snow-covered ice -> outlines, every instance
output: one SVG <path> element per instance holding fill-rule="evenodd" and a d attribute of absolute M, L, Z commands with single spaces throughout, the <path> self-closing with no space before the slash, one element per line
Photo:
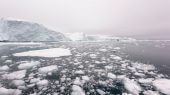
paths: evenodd
<path fill-rule="evenodd" d="M 73 85 L 72 87 L 73 93 L 72 91 L 71 95 L 85 95 L 85 93 L 81 87 L 76 85 Z"/>
<path fill-rule="evenodd" d="M 0 88 L 0 95 L 21 95 L 21 90 L 15 89 L 9 89 L 1 87 Z"/>
<path fill-rule="evenodd" d="M 32 62 L 21 63 L 18 67 L 18 69 L 29 69 L 35 66 L 41 65 L 40 64 L 40 62 L 38 61 L 30 61 Z"/>
<path fill-rule="evenodd" d="M 34 56 L 39 57 L 57 57 L 66 56 L 70 56 L 71 55 L 71 51 L 69 49 L 57 48 L 49 48 L 51 49 L 47 49 L 37 50 L 29 51 L 18 53 L 12 54 L 15 56 L 19 56 L 17 57 L 22 56 L 29 56 L 36 57 Z"/>
<path fill-rule="evenodd" d="M 112 73 L 108 73 L 107 77 L 108 75 L 108 78 L 115 79 L 116 77 L 116 75 Z"/>
<path fill-rule="evenodd" d="M 156 88 L 157 89 L 161 92 L 165 94 L 170 95 L 170 80 L 168 79 L 158 79 L 154 81 L 153 80 L 153 84 Z"/>
<path fill-rule="evenodd" d="M 139 95 L 140 91 L 142 91 L 141 86 L 140 88 L 139 84 L 136 84 L 138 83 L 134 81 L 127 78 L 125 79 L 124 80 L 124 85 L 127 90 L 132 94 L 137 95 Z"/>
<path fill-rule="evenodd" d="M 42 67 L 38 69 L 39 73 L 44 74 L 45 74 L 58 70 L 58 67 L 55 65 L 49 65 L 51 66 Z"/>
<path fill-rule="evenodd" d="M 11 80 L 16 79 L 21 79 L 25 77 L 26 71 L 27 70 L 19 70 L 21 71 L 16 71 L 11 73 L 2 75 L 3 79 L 7 79 Z"/>
<path fill-rule="evenodd" d="M 8 71 L 9 69 L 10 68 L 6 65 L 5 65 L 1 67 L 0 68 L 0 72 L 3 71 Z"/>

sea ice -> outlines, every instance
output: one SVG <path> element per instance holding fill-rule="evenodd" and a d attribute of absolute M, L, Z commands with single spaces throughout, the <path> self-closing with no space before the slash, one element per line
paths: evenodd
<path fill-rule="evenodd" d="M 8 89 L 1 87 L 0 88 L 0 95 L 21 95 L 21 90 L 15 89 Z"/>
<path fill-rule="evenodd" d="M 75 74 L 83 74 L 85 73 L 81 70 L 77 70 L 76 72 L 75 70 Z"/>
<path fill-rule="evenodd" d="M 81 87 L 76 85 L 73 85 L 72 87 L 73 93 L 72 91 L 71 95 L 85 95 L 85 93 Z"/>
<path fill-rule="evenodd" d="M 116 77 L 116 75 L 111 73 L 108 73 L 107 77 L 108 75 L 108 78 L 115 79 Z"/>
<path fill-rule="evenodd" d="M 5 65 L 1 67 L 0 68 L 0 72 L 3 71 L 8 71 L 9 69 L 10 68 L 6 65 Z"/>
<path fill-rule="evenodd" d="M 41 57 L 57 57 L 66 56 L 70 56 L 71 54 L 70 50 L 61 48 L 50 48 L 52 49 L 48 49 L 36 50 L 30 51 L 18 53 L 12 54 L 15 56 L 29 56 L 36 57 L 34 56 Z"/>
<path fill-rule="evenodd" d="M 46 74 L 57 70 L 59 68 L 55 65 L 49 65 L 51 66 L 42 67 L 38 69 L 39 73 L 44 74 Z"/>
<path fill-rule="evenodd" d="M 13 80 L 11 83 L 12 86 L 16 87 L 25 85 L 25 82 L 22 80 Z"/>
<path fill-rule="evenodd" d="M 38 87 L 47 87 L 49 82 L 47 81 L 49 80 L 40 80 L 40 81 L 36 83 Z"/>
<path fill-rule="evenodd" d="M 97 91 L 99 95 L 105 95 L 106 94 L 103 90 L 99 89 L 95 90 Z"/>
<path fill-rule="evenodd" d="M 18 67 L 18 69 L 29 69 L 35 66 L 40 65 L 40 62 L 38 61 L 30 61 L 32 62 L 21 63 Z"/>
<path fill-rule="evenodd" d="M 127 78 L 125 79 L 124 80 L 124 85 L 127 90 L 132 94 L 136 95 L 140 95 L 139 94 L 142 89 L 141 88 L 137 83 L 137 82 L 134 81 Z"/>
<path fill-rule="evenodd" d="M 170 80 L 168 79 L 158 79 L 154 81 L 153 82 L 153 87 L 154 85 L 157 89 L 158 90 L 163 93 L 169 95 L 170 95 Z"/>
<path fill-rule="evenodd" d="M 26 70 L 19 70 L 21 71 L 16 71 L 11 73 L 2 75 L 3 79 L 10 79 L 8 80 L 20 79 L 24 78 L 26 73 Z"/>

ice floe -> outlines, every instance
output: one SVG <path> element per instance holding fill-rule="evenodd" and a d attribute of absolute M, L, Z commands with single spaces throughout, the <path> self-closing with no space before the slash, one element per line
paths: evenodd
<path fill-rule="evenodd" d="M 71 95 L 85 95 L 85 93 L 81 87 L 76 85 L 73 85 L 72 87 L 72 91 Z"/>
<path fill-rule="evenodd" d="M 39 57 L 57 57 L 66 56 L 70 56 L 71 55 L 71 51 L 69 49 L 57 48 L 52 48 L 48 49 L 36 50 L 24 52 L 12 54 L 15 56 L 29 56 L 36 57 L 34 56 Z"/>
<path fill-rule="evenodd" d="M 10 79 L 8 80 L 20 79 L 24 78 L 26 73 L 26 70 L 19 70 L 21 71 L 16 71 L 11 73 L 2 75 L 3 79 Z"/>
<path fill-rule="evenodd" d="M 21 95 L 21 90 L 15 89 L 8 89 L 1 87 L 0 88 L 0 95 Z"/>
<path fill-rule="evenodd" d="M 115 79 L 116 77 L 116 75 L 111 73 L 108 73 L 107 77 L 108 75 L 108 78 Z"/>
<path fill-rule="evenodd" d="M 58 70 L 58 67 L 55 65 L 49 65 L 51 66 L 42 67 L 38 69 L 39 73 L 44 74 L 45 74 Z"/>
<path fill-rule="evenodd" d="M 157 87 L 156 88 L 156 89 L 165 94 L 170 95 L 170 80 L 168 79 L 158 79 L 154 81 L 153 82 L 153 86 Z"/>
<path fill-rule="evenodd" d="M 40 64 L 40 62 L 38 61 L 30 61 L 32 62 L 21 63 L 18 67 L 18 69 L 29 69 L 35 66 L 41 65 Z"/>
<path fill-rule="evenodd" d="M 47 87 L 49 82 L 47 81 L 49 80 L 40 80 L 40 81 L 36 83 L 38 87 Z"/>
<path fill-rule="evenodd" d="M 95 90 L 97 91 L 99 95 L 105 95 L 106 94 L 103 90 L 99 89 Z"/>
<path fill-rule="evenodd" d="M 127 78 L 125 79 L 124 80 L 124 84 L 125 88 L 129 91 L 129 93 L 136 95 L 139 95 L 140 91 L 142 91 L 142 90 L 139 84 L 136 84 L 138 83 L 134 81 Z"/>
<path fill-rule="evenodd" d="M 9 69 L 10 68 L 6 65 L 5 65 L 1 67 L 0 68 L 0 72 L 3 71 L 8 71 Z"/>

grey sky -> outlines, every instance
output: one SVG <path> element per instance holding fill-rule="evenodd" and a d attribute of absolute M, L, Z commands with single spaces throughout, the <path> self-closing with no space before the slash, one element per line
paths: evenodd
<path fill-rule="evenodd" d="M 90 34 L 109 34 L 119 36 L 133 36 L 137 38 L 142 38 L 144 37 L 149 38 L 153 38 L 170 39 L 170 0 L 0 0 L 0 17 L 10 17 L 20 19 L 24 19 L 40 23 L 52 27 L 61 32 L 84 32 Z"/>

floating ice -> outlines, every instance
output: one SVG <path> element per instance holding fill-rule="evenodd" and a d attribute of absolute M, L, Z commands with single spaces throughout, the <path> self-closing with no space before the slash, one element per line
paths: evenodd
<path fill-rule="evenodd" d="M 155 91 L 147 90 L 148 91 L 144 91 L 143 94 L 146 95 L 160 95 L 159 92 Z"/>
<path fill-rule="evenodd" d="M 153 86 L 154 86 L 161 92 L 165 94 L 170 95 L 170 80 L 168 79 L 158 79 L 154 81 L 153 82 Z"/>
<path fill-rule="evenodd" d="M 111 73 L 108 73 L 107 77 L 108 75 L 108 78 L 115 79 L 116 77 L 116 75 Z"/>
<path fill-rule="evenodd" d="M 50 49 L 36 50 L 24 52 L 12 54 L 15 56 L 29 56 L 36 57 L 34 56 L 41 57 L 57 57 L 66 56 L 70 56 L 71 54 L 70 50 L 61 48 L 52 48 Z"/>
<path fill-rule="evenodd" d="M 21 63 L 18 67 L 18 69 L 29 69 L 35 66 L 40 65 L 40 62 L 38 61 L 30 61 L 32 62 Z"/>
<path fill-rule="evenodd" d="M 25 77 L 26 71 L 27 70 L 19 70 L 21 71 L 16 71 L 11 73 L 2 75 L 3 79 L 7 79 L 11 80 L 16 79 L 21 79 Z"/>
<path fill-rule="evenodd" d="M 125 79 L 124 80 L 124 85 L 127 90 L 132 94 L 136 95 L 140 95 L 139 94 L 142 89 L 141 88 L 137 83 L 137 82 L 131 80 L 127 78 Z"/>
<path fill-rule="evenodd" d="M 36 83 L 38 87 L 47 87 L 49 82 L 47 81 L 49 80 L 42 80 Z"/>
<path fill-rule="evenodd" d="M 44 74 L 46 74 L 50 72 L 56 71 L 58 69 L 56 65 L 49 65 L 51 66 L 42 67 L 38 69 L 39 73 Z"/>
<path fill-rule="evenodd" d="M 136 63 L 132 63 L 132 67 L 136 68 L 137 69 L 145 71 L 143 72 L 148 72 L 150 70 L 155 70 L 155 67 L 153 65 L 140 63 L 134 62 Z"/>
<path fill-rule="evenodd" d="M 93 59 L 97 58 L 97 55 L 95 54 L 90 54 L 89 56 Z"/>
<path fill-rule="evenodd" d="M 24 86 L 25 84 L 26 83 L 22 80 L 13 80 L 11 84 L 11 85 L 15 87 Z"/>
<path fill-rule="evenodd" d="M 142 78 L 138 80 L 140 82 L 138 83 L 147 84 L 151 84 L 153 80 L 152 78 L 148 78 L 146 79 Z"/>
<path fill-rule="evenodd" d="M 71 95 L 85 95 L 85 93 L 81 87 L 76 85 L 73 85 L 72 87 L 73 93 L 72 91 Z"/>
<path fill-rule="evenodd" d="M 73 83 L 73 84 L 77 85 L 81 85 L 82 84 L 80 79 L 81 78 L 77 77 L 76 78 Z"/>
<path fill-rule="evenodd" d="M 75 74 L 83 74 L 85 73 L 81 70 L 77 70 L 76 72 L 75 70 Z"/>
<path fill-rule="evenodd" d="M 111 58 L 118 61 L 121 60 L 122 60 L 122 58 L 118 56 L 114 55 L 110 55 Z"/>
<path fill-rule="evenodd" d="M 102 90 L 100 89 L 95 90 L 99 93 L 97 94 L 103 95 L 107 94 Z"/>
<path fill-rule="evenodd" d="M 10 68 L 6 65 L 5 65 L 1 67 L 0 68 L 0 72 L 3 71 L 8 71 L 9 69 Z"/>
<path fill-rule="evenodd" d="M 120 50 L 120 47 L 115 47 L 114 50 Z"/>
<path fill-rule="evenodd" d="M 87 76 L 82 76 L 82 79 L 85 81 L 89 81 L 91 79 Z"/>
<path fill-rule="evenodd" d="M 1 87 L 0 88 L 0 95 L 21 95 L 21 90 L 15 89 L 8 89 Z"/>

